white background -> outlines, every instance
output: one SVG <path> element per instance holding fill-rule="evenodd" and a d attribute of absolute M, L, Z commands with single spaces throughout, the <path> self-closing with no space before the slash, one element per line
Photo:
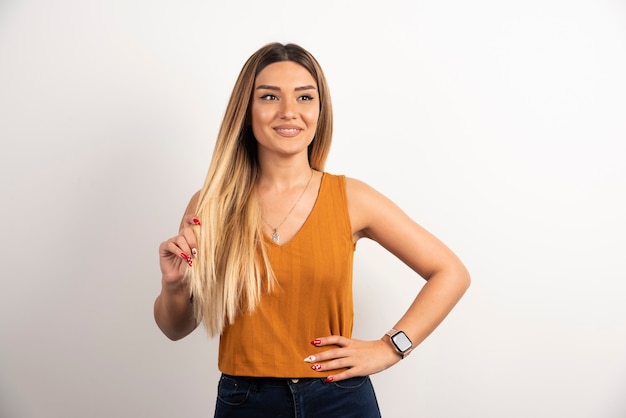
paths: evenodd
<path fill-rule="evenodd" d="M 373 378 L 384 417 L 511 417 L 625 418 L 626 414 L 626 221 L 626 3 L 617 0 L 441 1 L 288 1 L 238 2 L 139 0 L 1 0 L 0 5 L 0 184 L 1 195 L 0 352 L 0 417 L 212 417 L 217 381 L 216 344 L 201 328 L 180 342 L 172 343 L 159 332 L 152 318 L 152 302 L 160 290 L 157 245 L 174 234 L 189 197 L 201 186 L 228 96 L 244 60 L 269 41 L 296 42 L 311 51 L 323 65 L 332 91 L 336 119 L 334 143 L 326 171 L 363 179 L 392 199 L 450 246 L 470 268 L 473 286 L 445 322 L 406 360 Z M 402 315 L 423 281 L 372 242 L 358 244 L 355 263 L 356 338 L 378 338 Z"/>

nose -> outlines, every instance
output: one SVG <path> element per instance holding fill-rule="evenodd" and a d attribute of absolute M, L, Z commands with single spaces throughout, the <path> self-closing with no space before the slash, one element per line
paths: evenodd
<path fill-rule="evenodd" d="M 282 119 L 292 119 L 296 118 L 297 113 L 296 109 L 296 105 L 293 101 L 289 100 L 286 100 L 282 102 L 281 110 L 280 108 L 281 113 L 280 115 Z"/>

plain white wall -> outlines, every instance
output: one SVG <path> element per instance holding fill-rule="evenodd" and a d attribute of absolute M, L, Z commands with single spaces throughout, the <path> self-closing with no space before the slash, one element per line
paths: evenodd
<path fill-rule="evenodd" d="M 200 329 L 177 344 L 165 339 L 152 320 L 152 304 L 161 286 L 156 247 L 174 233 L 190 195 L 201 186 L 227 98 L 245 58 L 268 41 L 298 42 L 315 54 L 327 74 L 335 105 L 336 135 L 327 170 L 360 178 L 386 194 L 457 252 L 473 274 L 473 286 L 447 320 L 410 358 L 373 378 L 384 417 L 520 417 L 621 418 L 626 417 L 626 267 L 626 201 L 626 5 L 618 0 L 442 1 L 288 1 L 239 2 L 127 0 L 4 0 L 0 2 L 0 189 L 2 198 L 0 304 L 0 417 L 211 417 L 217 381 L 216 344 Z M 356 338 L 378 338 L 397 320 L 421 286 L 421 279 L 373 243 L 360 241 L 355 257 Z"/>

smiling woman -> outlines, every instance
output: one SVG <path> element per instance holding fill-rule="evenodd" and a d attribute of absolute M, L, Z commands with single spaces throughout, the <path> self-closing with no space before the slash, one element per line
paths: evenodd
<path fill-rule="evenodd" d="M 255 83 L 255 94 L 251 104 L 252 130 L 258 145 L 258 155 L 259 161 L 263 161 L 267 158 L 274 159 L 274 153 L 281 158 L 294 154 L 299 154 L 301 158 L 308 158 L 306 152 L 301 152 L 307 149 L 314 137 L 320 112 L 319 96 L 316 82 L 306 68 L 289 60 L 268 65 L 257 75 Z"/>
<path fill-rule="evenodd" d="M 184 215 L 178 235 L 160 244 L 161 292 L 155 302 L 155 320 L 167 337 L 176 340 L 187 336 L 203 321 L 210 335 L 220 335 L 218 366 L 222 374 L 219 383 L 215 417 L 335 416 L 364 418 L 381 416 L 369 376 L 396 364 L 422 342 L 441 322 L 462 296 L 469 284 L 469 274 L 459 259 L 440 241 L 417 224 L 390 200 L 361 181 L 323 171 L 332 136 L 332 113 L 330 97 L 321 68 L 313 56 L 298 45 L 274 43 L 259 49 L 245 64 L 233 89 L 204 186 L 193 196 Z M 352 276 L 355 243 L 363 237 L 377 241 L 427 281 L 400 320 L 387 332 L 380 330 L 381 339 L 366 341 L 352 339 L 353 319 Z"/>

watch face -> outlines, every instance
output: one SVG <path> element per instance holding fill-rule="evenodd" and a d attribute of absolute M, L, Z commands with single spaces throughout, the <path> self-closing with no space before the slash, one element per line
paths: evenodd
<path fill-rule="evenodd" d="M 409 338 L 408 338 L 404 332 L 399 332 L 394 335 L 390 338 L 399 351 L 402 352 L 406 351 L 412 347 L 412 343 Z"/>

